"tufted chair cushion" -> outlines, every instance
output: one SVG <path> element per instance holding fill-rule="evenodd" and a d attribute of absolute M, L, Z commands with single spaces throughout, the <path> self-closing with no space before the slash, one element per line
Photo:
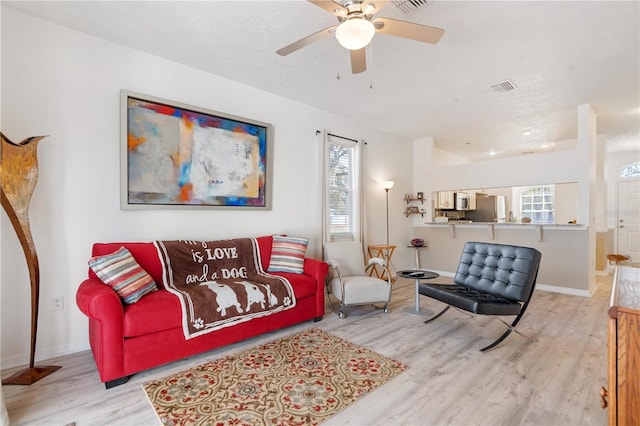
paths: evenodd
<path fill-rule="evenodd" d="M 478 242 L 467 242 L 463 250 L 453 284 L 420 283 L 418 290 L 420 294 L 440 301 L 448 305 L 442 311 L 426 321 L 428 323 L 442 315 L 452 306 L 477 314 L 492 315 L 515 315 L 516 317 L 510 325 L 504 322 L 508 329 L 495 341 L 479 350 L 484 351 L 492 349 L 506 338 L 514 329 L 526 310 L 534 290 L 542 253 L 533 248 Z"/>
<path fill-rule="evenodd" d="M 456 284 L 505 299 L 516 301 L 524 301 L 528 299 L 534 286 L 541 257 L 540 252 L 532 248 L 479 242 L 466 242 L 454 280 Z"/>

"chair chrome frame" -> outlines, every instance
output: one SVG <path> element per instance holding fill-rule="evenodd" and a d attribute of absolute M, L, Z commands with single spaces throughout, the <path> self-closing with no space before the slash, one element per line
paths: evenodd
<path fill-rule="evenodd" d="M 492 350 L 514 332 L 530 340 L 535 340 L 514 329 L 525 313 L 535 290 L 541 257 L 541 253 L 536 249 L 528 247 L 482 242 L 467 242 L 464 247 L 453 284 L 423 283 L 419 284 L 419 293 L 446 304 L 443 309 L 424 322 L 426 324 L 440 317 L 452 307 L 460 312 L 473 314 L 488 315 L 498 320 L 508 328 L 494 341 L 480 349 L 481 353 Z M 516 316 L 510 324 L 495 316 Z"/>
<path fill-rule="evenodd" d="M 325 288 L 331 309 L 335 313 L 342 319 L 346 317 L 345 311 L 345 307 L 349 306 L 366 305 L 371 305 L 377 309 L 382 309 L 385 314 L 389 312 L 389 303 L 391 298 L 392 276 L 388 266 L 385 260 L 381 258 L 376 257 L 370 259 L 364 268 L 365 278 L 370 279 L 372 283 L 380 282 L 384 282 L 388 291 L 388 296 L 386 300 L 378 300 L 355 303 L 350 303 L 346 300 L 346 287 L 349 285 L 348 278 L 356 275 L 346 276 L 338 260 L 334 259 L 327 259 L 326 261 L 335 272 L 335 276 L 328 275 L 325 282 Z M 340 287 L 341 293 L 338 298 L 340 303 L 339 309 L 336 313 L 336 309 L 331 298 L 332 289 L 330 289 L 332 281 L 337 278 L 340 282 Z M 374 265 L 380 266 L 386 273 L 386 280 L 374 277 L 366 276 Z M 376 303 L 385 303 L 382 307 L 376 306 Z"/>

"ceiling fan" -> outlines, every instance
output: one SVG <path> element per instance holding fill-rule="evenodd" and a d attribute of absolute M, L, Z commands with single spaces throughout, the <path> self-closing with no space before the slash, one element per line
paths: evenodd
<path fill-rule="evenodd" d="M 334 33 L 337 39 L 342 46 L 350 50 L 351 65 L 353 74 L 361 73 L 366 70 L 366 61 L 365 48 L 370 42 L 376 32 L 389 35 L 410 39 L 421 42 L 433 44 L 437 43 L 444 33 L 444 29 L 393 19 L 373 16 L 386 5 L 387 0 L 350 0 L 343 4 L 330 0 L 306 0 L 309 2 L 336 16 L 340 24 L 326 28 L 296 41 L 280 49 L 276 53 L 281 56 L 285 56 L 294 52 L 317 41 L 328 37 Z"/>

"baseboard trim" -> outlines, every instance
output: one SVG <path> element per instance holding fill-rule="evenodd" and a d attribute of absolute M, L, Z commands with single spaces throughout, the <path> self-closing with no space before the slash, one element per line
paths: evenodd
<path fill-rule="evenodd" d="M 36 354 L 35 365 L 36 367 L 44 362 L 50 362 L 51 359 L 54 358 L 88 350 L 91 348 L 86 343 L 82 344 L 46 349 L 37 349 Z M 3 370 L 16 367 L 27 366 L 29 363 L 29 353 L 24 353 L 1 358 L 1 369 Z"/>
<path fill-rule="evenodd" d="M 615 266 L 609 265 L 608 264 L 604 270 L 596 270 L 595 273 L 596 276 L 606 276 L 610 275 L 614 272 L 615 268 Z"/>
<path fill-rule="evenodd" d="M 540 290 L 544 291 L 557 293 L 570 295 L 584 297 L 591 297 L 592 295 L 589 290 L 570 288 L 550 285 L 544 284 L 536 284 L 536 290 Z"/>

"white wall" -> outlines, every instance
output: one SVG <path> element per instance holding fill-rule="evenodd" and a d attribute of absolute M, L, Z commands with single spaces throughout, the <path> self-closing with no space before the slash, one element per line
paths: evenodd
<path fill-rule="evenodd" d="M 558 238 L 544 240 L 543 258 L 564 246 L 568 247 L 576 241 L 586 241 L 586 252 L 567 259 L 562 274 L 555 264 L 541 261 L 541 276 L 546 280 L 545 285 L 575 289 L 585 294 L 592 294 L 595 288 L 595 237 L 596 147 L 595 116 L 589 104 L 577 106 L 578 112 L 578 139 L 574 149 L 509 158 L 503 158 L 465 164 L 445 165 L 434 164 L 433 138 L 422 138 L 413 141 L 414 161 L 414 185 L 424 189 L 431 199 L 434 191 L 471 188 L 492 188 L 577 182 L 577 211 L 575 219 L 585 227 L 564 234 L 560 233 Z M 444 249 L 441 253 L 453 253 L 446 233 L 440 232 L 440 228 L 420 228 L 422 220 L 416 219 L 416 232 L 422 234 L 428 245 Z M 425 266 L 440 271 L 454 272 L 455 266 L 450 257 L 446 259 L 433 256 L 430 262 L 428 256 Z M 495 237 L 497 243 L 518 244 L 518 238 L 511 240 L 504 233 Z M 469 238 L 469 233 L 457 238 Z"/>
<path fill-rule="evenodd" d="M 321 177 L 317 130 L 327 129 L 334 133 L 367 141 L 367 239 L 373 243 L 383 242 L 386 237 L 384 193 L 376 181 L 392 179 L 397 183 L 390 193 L 390 216 L 391 242 L 404 247 L 411 237 L 411 229 L 403 219 L 402 193 L 412 192 L 411 142 L 334 115 L 173 62 L 128 48 L 2 7 L 1 131 L 15 142 L 34 135 L 49 135 L 39 146 L 40 178 L 31 202 L 30 217 L 32 231 L 39 256 L 41 277 L 41 302 L 36 359 L 40 359 L 88 348 L 87 321 L 75 306 L 75 290 L 87 274 L 87 265 L 92 243 L 108 241 L 146 241 L 181 238 L 210 239 L 283 233 L 311 238 L 310 255 L 318 257 L 321 251 Z M 119 209 L 119 95 L 122 88 L 163 98 L 270 123 L 275 127 L 273 210 L 260 212 L 175 210 L 123 211 Z M 29 278 L 22 250 L 4 210 L 1 217 L 1 351 L 3 368 L 28 363 L 30 325 Z M 64 310 L 52 312 L 52 299 L 58 296 L 64 296 Z M 399 249 L 397 263 L 412 263 L 412 253 Z"/>

